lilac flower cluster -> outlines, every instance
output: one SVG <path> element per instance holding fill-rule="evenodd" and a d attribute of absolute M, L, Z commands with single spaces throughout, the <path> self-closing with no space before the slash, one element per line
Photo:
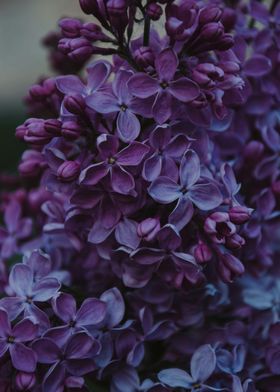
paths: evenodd
<path fill-rule="evenodd" d="M 279 63 L 280 6 L 278 2 L 203 0 L 79 0 L 84 13 L 92 16 L 92 23 L 70 18 L 59 20 L 60 32 L 50 33 L 43 41 L 50 51 L 50 62 L 59 75 L 40 81 L 30 89 L 26 101 L 31 117 L 16 129 L 16 137 L 28 144 L 19 164 L 19 177 L 1 176 L 0 206 L 3 218 L 0 229 L 0 391 L 62 392 L 67 391 L 155 392 L 186 391 L 280 392 L 280 271 L 278 266 L 280 214 L 280 85 Z"/>

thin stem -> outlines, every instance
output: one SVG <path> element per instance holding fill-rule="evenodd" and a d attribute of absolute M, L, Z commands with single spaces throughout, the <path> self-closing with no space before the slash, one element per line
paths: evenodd
<path fill-rule="evenodd" d="M 280 0 L 273 0 L 270 7 L 270 13 L 273 14 L 276 7 L 279 1 Z"/>
<path fill-rule="evenodd" d="M 145 19 L 144 29 L 143 44 L 144 46 L 148 46 L 149 44 L 150 28 L 150 19 L 146 14 Z"/>

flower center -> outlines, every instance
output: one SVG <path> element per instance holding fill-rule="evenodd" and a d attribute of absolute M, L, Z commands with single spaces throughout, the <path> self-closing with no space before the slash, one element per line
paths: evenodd
<path fill-rule="evenodd" d="M 31 296 L 28 296 L 26 299 L 26 301 L 28 304 L 32 304 L 33 300 Z"/>
<path fill-rule="evenodd" d="M 9 336 L 7 339 L 7 341 L 8 343 L 13 344 L 15 340 L 16 339 L 12 336 Z"/>
<path fill-rule="evenodd" d="M 196 390 L 200 389 L 201 385 L 199 383 L 195 383 L 192 385 L 192 389 Z"/>
<path fill-rule="evenodd" d="M 123 105 L 120 105 L 120 110 L 124 112 L 127 110 L 127 106 L 125 104 L 121 104 Z"/>
<path fill-rule="evenodd" d="M 71 320 L 69 323 L 69 327 L 71 328 L 75 327 L 76 323 L 76 321 L 75 320 Z"/>
<path fill-rule="evenodd" d="M 116 161 L 117 160 L 113 157 L 110 157 L 108 160 L 109 164 L 114 164 Z"/>
<path fill-rule="evenodd" d="M 165 89 L 169 86 L 167 82 L 166 81 L 162 81 L 160 84 L 161 88 L 164 89 Z"/>
<path fill-rule="evenodd" d="M 184 194 L 186 194 L 188 190 L 187 190 L 186 186 L 184 186 L 179 190 Z"/>

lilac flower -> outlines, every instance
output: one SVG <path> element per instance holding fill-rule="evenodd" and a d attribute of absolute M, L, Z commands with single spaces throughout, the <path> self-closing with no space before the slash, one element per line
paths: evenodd
<path fill-rule="evenodd" d="M 133 167 L 139 165 L 148 151 L 150 147 L 138 142 L 133 142 L 123 149 L 118 152 L 119 147 L 119 143 L 117 138 L 113 136 L 104 134 L 99 136 L 97 142 L 97 146 L 99 151 L 100 157 L 103 161 L 97 163 L 89 166 L 81 172 L 79 180 L 80 184 L 90 186 L 97 184 L 100 180 L 110 173 L 111 181 L 111 185 L 114 191 L 123 194 L 128 194 L 134 189 L 135 185 L 133 176 L 127 171 L 126 167 Z"/>
<path fill-rule="evenodd" d="M 200 92 L 198 86 L 193 81 L 186 77 L 180 77 L 179 79 L 175 79 L 174 77 L 178 67 L 178 59 L 175 53 L 172 49 L 168 48 L 162 51 L 156 58 L 155 63 L 155 67 L 157 74 L 157 78 L 154 78 L 144 73 L 138 73 L 131 77 L 128 83 L 129 91 L 135 96 L 139 98 L 144 99 L 155 96 L 152 109 L 153 116 L 158 123 L 161 124 L 168 120 L 171 115 L 171 105 L 172 97 L 176 100 L 186 103 L 191 102 L 199 96 Z"/>
<path fill-rule="evenodd" d="M 216 367 L 216 357 L 215 352 L 210 345 L 205 345 L 199 347 L 194 353 L 192 357 L 190 366 L 191 370 L 191 374 L 190 374 L 183 370 L 174 368 L 175 369 L 168 369 L 160 371 L 158 375 L 159 380 L 163 383 L 170 387 L 176 388 L 179 387 L 189 389 L 192 391 L 201 390 L 214 390 L 218 391 L 224 388 L 214 388 L 204 383 L 211 376 L 214 371 Z"/>
<path fill-rule="evenodd" d="M 145 161 L 143 168 L 143 177 L 148 181 L 153 181 L 159 176 L 167 176 L 175 180 L 178 178 L 178 170 L 176 164 L 176 159 L 180 158 L 187 148 L 189 144 L 189 142 L 186 136 L 182 134 L 177 135 L 171 138 L 171 131 L 169 126 L 159 126 L 149 135 L 149 143 L 155 152 L 147 159 Z"/>
<path fill-rule="evenodd" d="M 127 86 L 127 83 L 132 74 L 126 70 L 121 70 L 116 75 L 112 85 L 112 92 L 110 91 L 98 92 L 88 96 L 86 102 L 89 107 L 102 114 L 117 114 L 116 123 L 117 121 L 117 133 L 121 140 L 125 142 L 130 142 L 136 139 L 139 135 L 141 127 L 140 123 L 135 114 L 139 112 L 139 100 L 133 98 Z"/>
<path fill-rule="evenodd" d="M 48 338 L 41 338 L 33 342 L 32 348 L 37 354 L 39 363 L 51 365 L 49 370 L 44 377 L 43 386 L 43 391 L 56 392 L 63 384 L 67 375 L 80 377 L 94 370 L 95 366 L 94 362 L 90 359 L 93 342 L 92 338 L 84 332 L 80 332 L 71 336 L 63 349 L 62 349 L 52 340 Z"/>
<path fill-rule="evenodd" d="M 35 318 L 43 327 L 49 324 L 46 314 L 39 309 L 36 304 L 41 302 L 43 303 L 51 299 L 56 294 L 60 287 L 60 284 L 57 279 L 50 277 L 45 277 L 34 283 L 34 273 L 28 264 L 16 264 L 12 269 L 9 278 L 9 284 L 10 288 L 15 295 L 0 299 L 0 306 L 4 308 L 8 313 L 10 318 L 13 320 L 19 316 L 24 311 L 24 315 L 29 315 Z"/>
<path fill-rule="evenodd" d="M 207 180 L 198 184 L 197 182 L 200 178 L 200 163 L 198 155 L 192 150 L 188 150 L 183 157 L 180 167 L 180 184 L 167 177 L 159 177 L 153 182 L 149 188 L 149 193 L 153 199 L 160 203 L 169 204 L 177 200 L 178 200 L 176 207 L 169 216 L 169 222 L 174 225 L 180 230 L 189 222 L 193 214 L 193 202 L 200 210 L 210 210 L 219 206 L 222 202 L 222 196 L 218 188 L 214 183 Z"/>
<path fill-rule="evenodd" d="M 32 226 L 32 222 L 31 218 L 22 218 L 22 212 L 20 204 L 15 200 L 10 202 L 5 211 L 4 216 L 4 221 L 7 228 L 0 228 L 0 242 L 1 250 L 0 254 L 2 259 L 7 259 L 18 251 L 18 241 L 25 239 L 31 234 Z"/>
<path fill-rule="evenodd" d="M 59 293 L 53 300 L 53 309 L 55 313 L 65 324 L 65 325 L 53 328 L 48 330 L 47 335 L 48 337 L 54 339 L 58 343 L 67 341 L 71 334 L 84 330 L 88 327 L 96 326 L 102 322 L 106 315 L 106 306 L 104 302 L 94 298 L 87 298 L 77 311 L 76 300 L 69 294 Z"/>
<path fill-rule="evenodd" d="M 12 327 L 11 326 L 7 312 L 3 309 L 0 308 L 0 358 L 9 350 L 13 366 L 18 370 L 25 372 L 31 372 L 35 371 L 37 359 L 35 354 L 30 348 L 23 344 L 24 343 L 29 342 L 33 340 L 37 337 L 38 333 L 38 325 L 34 324 L 29 318 L 25 318 Z"/>

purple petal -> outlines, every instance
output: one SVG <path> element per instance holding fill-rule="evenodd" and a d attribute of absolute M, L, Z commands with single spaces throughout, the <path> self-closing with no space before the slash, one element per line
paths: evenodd
<path fill-rule="evenodd" d="M 30 319 L 23 319 L 23 320 L 16 324 L 13 329 L 12 333 L 15 338 L 16 342 L 25 342 L 33 340 L 38 334 L 38 325 L 33 323 Z"/>
<path fill-rule="evenodd" d="M 103 242 L 104 240 L 108 238 L 110 234 L 114 231 L 115 227 L 107 228 L 104 227 L 98 219 L 94 224 L 92 228 L 89 233 L 88 237 L 88 241 L 94 244 L 99 244 Z"/>
<path fill-rule="evenodd" d="M 59 282 L 56 278 L 45 278 L 40 281 L 34 285 L 33 290 L 33 300 L 36 301 L 43 302 L 47 301 L 55 295 L 61 286 Z"/>
<path fill-rule="evenodd" d="M 230 196 L 233 196 L 239 191 L 240 187 L 240 186 L 236 181 L 235 175 L 233 170 L 231 166 L 227 163 L 226 163 L 222 165 L 221 170 L 221 177 L 224 184 Z"/>
<path fill-rule="evenodd" d="M 124 70 L 120 70 L 116 75 L 114 80 L 112 84 L 112 87 L 115 95 L 118 99 L 121 104 L 126 104 L 130 101 L 131 97 L 127 83 L 130 78 L 132 75 L 132 73 L 128 71 Z"/>
<path fill-rule="evenodd" d="M 120 111 L 117 118 L 117 131 L 119 136 L 122 141 L 126 142 L 130 142 L 136 139 L 138 136 L 140 132 L 141 126 L 140 128 L 140 123 L 138 119 L 135 114 L 130 111 L 131 110 L 127 109 L 124 111 Z"/>
<path fill-rule="evenodd" d="M 196 99 L 200 94 L 200 90 L 197 84 L 187 78 L 183 77 L 171 83 L 169 89 L 170 94 L 174 97 L 180 101 L 185 103 L 190 102 Z"/>
<path fill-rule="evenodd" d="M 24 297 L 31 294 L 32 293 L 33 275 L 31 270 L 29 266 L 22 264 L 16 264 L 12 269 L 9 278 L 9 283 L 12 289 L 18 295 Z"/>
<path fill-rule="evenodd" d="M 31 373 L 35 371 L 36 365 L 36 356 L 33 350 L 25 346 L 21 343 L 15 343 L 10 346 L 9 351 L 10 349 L 11 360 L 14 367 L 18 370 L 25 372 Z"/>
<path fill-rule="evenodd" d="M 138 249 L 130 255 L 133 260 L 137 263 L 143 265 L 152 265 L 157 263 L 162 260 L 164 256 L 163 251 L 159 249 L 147 248 L 141 248 L 139 249 Z"/>
<path fill-rule="evenodd" d="M 2 338 L 6 338 L 12 334 L 11 331 L 11 325 L 8 316 L 8 314 L 4 309 L 0 309 L 0 337 Z"/>
<path fill-rule="evenodd" d="M 47 330 L 47 331 L 44 335 L 44 337 L 51 339 L 57 346 L 61 348 L 61 347 L 65 346 L 66 343 L 69 339 L 72 334 L 72 330 L 69 325 L 65 325 L 65 326 L 54 327 Z"/>
<path fill-rule="evenodd" d="M 35 341 L 34 341 L 32 345 L 32 349 L 36 352 L 38 358 L 38 362 L 40 363 L 47 364 L 52 364 L 56 362 L 60 359 L 61 353 L 60 349 L 59 348 L 51 339 L 47 338 L 41 338 Z"/>
<path fill-rule="evenodd" d="M 85 86 L 84 85 L 78 77 L 74 75 L 68 75 L 66 76 L 60 76 L 56 78 L 56 85 L 59 91 L 63 93 L 64 94 L 72 94 L 74 93 L 83 94 L 85 90 Z"/>
<path fill-rule="evenodd" d="M 170 141 L 171 137 L 171 130 L 169 124 L 165 124 L 161 126 L 157 126 L 152 132 L 149 137 L 150 145 L 155 149 L 160 150 L 164 150 Z"/>
<path fill-rule="evenodd" d="M 4 308 L 7 312 L 9 316 L 10 319 L 13 320 L 17 317 L 18 317 L 20 313 L 24 310 L 24 307 L 23 298 L 19 297 L 5 297 L 7 298 L 2 298 L 0 301 L 0 307 Z"/>
<path fill-rule="evenodd" d="M 187 197 L 181 197 L 178 201 L 178 202 L 175 208 L 169 216 L 168 222 L 173 225 L 180 231 L 181 230 L 188 224 L 192 217 L 194 212 L 193 205 L 189 198 Z"/>
<path fill-rule="evenodd" d="M 67 371 L 72 375 L 77 376 L 81 376 L 91 372 L 96 369 L 96 366 L 93 360 L 89 359 L 81 359 L 77 358 L 79 359 L 68 359 L 66 365 Z"/>
<path fill-rule="evenodd" d="M 163 370 L 159 372 L 158 377 L 160 381 L 168 386 L 175 388 L 180 387 L 189 389 L 192 387 L 193 381 L 193 380 L 189 374 L 183 370 L 175 368 L 173 368 L 169 369 Z"/>
<path fill-rule="evenodd" d="M 180 158 L 186 150 L 189 144 L 189 142 L 186 136 L 182 134 L 179 134 L 170 140 L 169 144 L 166 146 L 165 150 L 165 154 L 173 158 Z"/>
<path fill-rule="evenodd" d="M 33 223 L 31 218 L 25 218 L 21 220 L 20 220 L 18 224 L 16 236 L 17 239 L 24 239 L 30 235 L 32 230 L 32 227 Z"/>
<path fill-rule="evenodd" d="M 115 232 L 115 236 L 118 243 L 122 245 L 127 246 L 132 249 L 136 249 L 138 246 L 140 242 L 140 238 L 137 234 L 137 224 L 135 221 L 125 218 L 123 219 L 125 220 L 120 221 L 116 228 Z"/>
<path fill-rule="evenodd" d="M 51 367 L 47 373 L 44 379 L 43 386 L 43 391 L 52 392 L 61 392 L 61 388 L 65 389 L 63 387 L 63 386 L 65 378 L 65 367 L 61 364 L 58 363 Z"/>
<path fill-rule="evenodd" d="M 150 186 L 148 189 L 148 191 L 151 197 L 156 201 L 160 203 L 167 204 L 168 204 L 174 201 L 179 198 L 181 194 L 180 189 L 180 188 L 177 183 L 167 177 L 160 177 L 154 181 Z"/>
<path fill-rule="evenodd" d="M 105 83 L 109 76 L 111 71 L 111 66 L 109 62 L 102 60 L 94 62 L 87 67 L 88 79 L 87 90 L 88 94 L 92 93 L 98 89 Z"/>
<path fill-rule="evenodd" d="M 4 221 L 7 227 L 9 233 L 15 233 L 17 229 L 17 226 L 21 216 L 21 207 L 19 203 L 14 200 L 10 202 L 5 210 L 4 215 Z"/>
<path fill-rule="evenodd" d="M 243 70 L 246 75 L 252 77 L 258 78 L 263 76 L 270 72 L 272 66 L 271 63 L 270 59 L 260 54 L 255 54 L 249 59 L 245 62 Z"/>
<path fill-rule="evenodd" d="M 7 343 L 6 339 L 4 340 L 0 340 L 0 358 L 2 358 L 9 348 L 9 344 Z"/>
<path fill-rule="evenodd" d="M 147 153 L 149 151 L 149 147 L 146 145 L 142 143 L 138 142 L 132 142 L 131 144 L 122 150 L 115 156 L 119 165 L 126 166 L 138 166 L 142 161 L 144 157 Z"/>
<path fill-rule="evenodd" d="M 217 207 L 223 202 L 223 198 L 221 193 L 217 186 L 211 183 L 207 183 L 209 184 L 200 184 L 194 185 L 188 193 L 189 197 L 198 208 L 202 210 L 207 211 L 213 209 Z"/>
<path fill-rule="evenodd" d="M 101 157 L 104 161 L 109 158 L 115 155 L 117 152 L 119 148 L 119 141 L 117 136 L 106 134 L 101 134 L 97 139 L 96 145 Z"/>
<path fill-rule="evenodd" d="M 174 250 L 178 248 L 181 244 L 182 240 L 179 233 L 176 228 L 176 227 L 170 224 L 167 224 L 158 232 L 157 237 L 161 248 L 170 250 Z"/>
<path fill-rule="evenodd" d="M 199 382 L 203 382 L 207 380 L 211 376 L 215 369 L 216 365 L 216 357 L 215 352 L 210 345 L 203 345 L 198 348 L 193 355 L 191 361 L 191 374 L 194 380 Z"/>
<path fill-rule="evenodd" d="M 63 293 L 61 293 L 56 297 L 54 298 L 53 303 L 53 309 L 56 315 L 62 320 L 66 323 L 68 323 L 73 320 L 76 314 L 76 302 L 72 295 Z"/>
<path fill-rule="evenodd" d="M 79 182 L 80 184 L 88 186 L 96 185 L 99 181 L 107 175 L 109 171 L 109 167 L 106 163 L 102 162 L 95 164 L 89 166 L 80 173 Z"/>
<path fill-rule="evenodd" d="M 156 80 L 144 73 L 138 73 L 134 75 L 133 75 L 128 82 L 128 87 L 130 92 L 135 96 L 141 98 L 147 98 L 157 93 L 160 89 L 158 81 Z"/>
<path fill-rule="evenodd" d="M 143 178 L 150 182 L 156 179 L 161 173 L 162 165 L 162 157 L 161 157 L 157 154 L 156 154 L 151 157 L 147 159 L 144 163 L 143 170 Z"/>
<path fill-rule="evenodd" d="M 80 308 L 77 313 L 76 320 L 77 327 L 78 326 L 90 326 L 98 324 L 104 320 L 106 313 L 106 304 L 103 302 L 97 299 L 93 298 L 87 298 L 82 304 Z"/>
<path fill-rule="evenodd" d="M 152 108 L 153 116 L 156 121 L 158 124 L 162 124 L 168 120 L 170 118 L 171 114 L 171 96 L 166 92 L 160 92 L 157 96 Z"/>
<path fill-rule="evenodd" d="M 198 156 L 195 151 L 191 150 L 188 150 L 183 157 L 182 160 L 180 167 L 180 177 L 181 185 L 185 186 L 186 188 L 190 188 L 192 185 L 196 183 L 200 176 L 200 161 Z"/>
<path fill-rule="evenodd" d="M 160 52 L 155 61 L 155 67 L 158 75 L 161 81 L 165 81 L 168 82 L 173 79 L 175 73 L 177 69 L 178 64 L 178 60 L 176 55 L 174 51 L 172 49 L 168 48 Z"/>
<path fill-rule="evenodd" d="M 67 359 L 82 359 L 87 357 L 88 356 L 93 344 L 93 339 L 88 335 L 86 333 L 80 332 L 81 333 L 77 333 L 70 338 L 67 345 L 65 352 Z"/>
<path fill-rule="evenodd" d="M 106 291 L 101 295 L 100 299 L 107 304 L 107 309 L 105 321 L 105 324 L 110 328 L 114 327 L 120 323 L 124 316 L 125 308 L 123 297 L 118 289 L 114 287 Z"/>
<path fill-rule="evenodd" d="M 125 170 L 120 166 L 116 165 L 115 164 L 112 168 L 111 177 L 111 184 L 114 191 L 121 194 L 127 194 L 133 189 L 135 185 L 133 176 Z"/>
<path fill-rule="evenodd" d="M 89 96 L 85 99 L 87 106 L 88 106 L 92 109 L 93 109 L 97 112 L 105 114 L 118 112 L 120 109 L 118 102 L 116 97 L 108 92 L 97 92 Z"/>

